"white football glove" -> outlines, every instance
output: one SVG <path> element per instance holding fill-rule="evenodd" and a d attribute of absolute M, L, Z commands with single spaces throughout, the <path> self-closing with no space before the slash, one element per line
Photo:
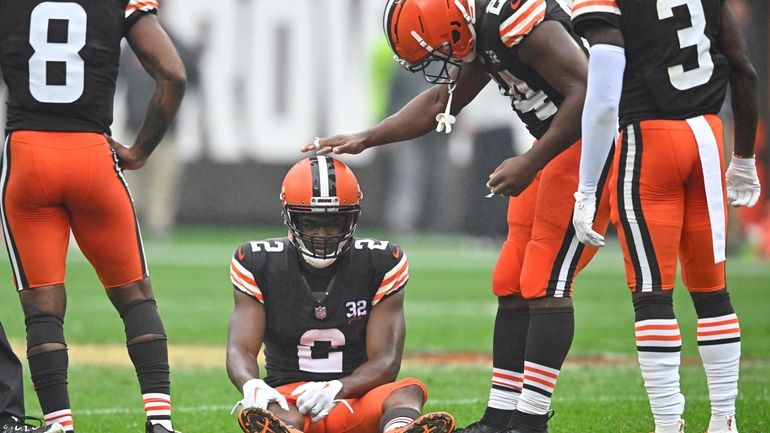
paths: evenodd
<path fill-rule="evenodd" d="M 727 199 L 729 204 L 734 207 L 745 206 L 750 207 L 754 206 L 759 199 L 761 188 L 756 169 L 755 158 L 739 158 L 733 157 L 726 172 Z"/>
<path fill-rule="evenodd" d="M 584 194 L 578 191 L 574 193 L 575 203 L 573 215 L 573 223 L 577 237 L 579 241 L 589 246 L 596 247 L 600 247 L 605 246 L 604 237 L 600 234 L 593 230 L 594 215 L 596 211 L 596 198 L 594 194 Z"/>
<path fill-rule="evenodd" d="M 263 409 L 267 409 L 268 405 L 273 402 L 277 403 L 281 408 L 287 411 L 289 410 L 288 403 L 283 395 L 260 379 L 251 379 L 243 384 L 242 388 L 244 398 L 237 403 L 231 412 L 231 414 L 242 408 L 255 407 Z"/>
<path fill-rule="evenodd" d="M 343 386 L 339 379 L 326 382 L 308 382 L 297 387 L 292 393 L 293 396 L 298 396 L 296 405 L 300 413 L 311 416 L 311 422 L 316 422 L 324 418 L 329 414 L 336 404 L 335 398 Z"/>

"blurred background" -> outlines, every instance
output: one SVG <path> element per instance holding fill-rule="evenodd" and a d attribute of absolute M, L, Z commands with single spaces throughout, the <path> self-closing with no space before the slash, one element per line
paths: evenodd
<path fill-rule="evenodd" d="M 421 75 L 405 72 L 393 60 L 381 30 L 382 1 L 339 0 L 279 2 L 264 0 L 220 0 L 213 11 L 210 0 L 163 0 L 159 17 L 177 44 L 190 76 L 187 94 L 174 127 L 145 168 L 129 177 L 146 236 L 161 240 L 171 236 L 176 224 L 233 225 L 278 224 L 280 208 L 277 195 L 284 172 L 300 157 L 299 146 L 312 142 L 313 137 L 361 130 L 392 113 L 427 86 Z M 461 115 L 455 132 L 448 136 L 437 132 L 415 141 L 374 149 L 344 160 L 354 166 L 365 193 L 363 225 L 401 234 L 416 232 L 465 233 L 481 239 L 502 239 L 505 234 L 505 198 L 484 199 L 486 177 L 502 160 L 523 151 L 533 141 L 492 83 Z M 741 25 L 760 78 L 762 125 L 757 144 L 764 164 L 770 160 L 764 126 L 768 121 L 768 22 L 768 2 L 763 0 L 729 0 Z M 122 57 L 113 136 L 129 144 L 141 123 L 153 84 L 127 46 Z M 733 216 L 732 251 L 742 247 L 754 254 L 770 257 L 770 210 L 765 196 L 757 207 Z M 731 116 L 727 102 L 722 116 L 729 124 Z"/>

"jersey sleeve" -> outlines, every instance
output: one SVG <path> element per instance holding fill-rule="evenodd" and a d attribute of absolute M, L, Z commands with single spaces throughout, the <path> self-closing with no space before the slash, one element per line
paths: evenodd
<path fill-rule="evenodd" d="M 503 6 L 514 9 L 512 14 L 502 21 L 499 27 L 500 38 L 505 46 L 511 48 L 520 43 L 535 27 L 546 19 L 546 13 L 547 7 L 546 0 L 509 0 L 509 6 Z"/>
<path fill-rule="evenodd" d="M 235 252 L 230 263 L 230 278 L 233 285 L 234 289 L 244 293 L 262 303 L 264 303 L 264 296 L 256 281 L 254 273 L 256 272 L 252 248 L 250 242 L 240 246 Z"/>
<path fill-rule="evenodd" d="M 621 10 L 617 0 L 575 0 L 572 7 L 572 19 L 575 30 L 578 35 L 584 36 L 584 31 L 588 23 L 596 22 L 608 24 L 619 29 L 621 28 Z"/>
<path fill-rule="evenodd" d="M 397 244 L 389 244 L 387 249 L 383 253 L 380 265 L 384 271 L 384 275 L 374 296 L 371 303 L 373 307 L 386 298 L 402 290 L 405 286 L 409 278 L 409 263 L 406 255 Z"/>
<path fill-rule="evenodd" d="M 156 14 L 159 8 L 159 4 L 158 0 L 128 0 L 125 11 L 125 15 L 124 28 L 126 32 L 142 16 L 148 13 Z"/>

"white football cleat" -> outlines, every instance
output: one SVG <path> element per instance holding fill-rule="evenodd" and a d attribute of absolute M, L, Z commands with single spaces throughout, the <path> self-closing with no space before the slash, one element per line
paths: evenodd
<path fill-rule="evenodd" d="M 657 425 L 654 433 L 684 433 L 685 424 L 684 420 L 680 419 L 677 424 L 669 426 L 659 427 Z"/>
<path fill-rule="evenodd" d="M 706 433 L 738 433 L 736 422 L 734 416 L 718 417 L 712 416 Z"/>

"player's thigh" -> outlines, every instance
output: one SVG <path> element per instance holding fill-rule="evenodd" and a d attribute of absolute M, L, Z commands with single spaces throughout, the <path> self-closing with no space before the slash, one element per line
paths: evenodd
<path fill-rule="evenodd" d="M 121 286 L 141 280 L 147 276 L 147 270 L 140 231 L 128 188 L 121 171 L 117 168 L 112 150 L 106 142 L 94 152 L 90 168 L 94 184 L 99 186 L 89 191 L 88 199 L 71 207 L 72 230 L 81 249 L 93 266 L 103 285 L 108 288 Z"/>
<path fill-rule="evenodd" d="M 535 208 L 532 236 L 526 247 L 521 278 L 522 293 L 525 298 L 530 299 L 548 296 L 559 297 L 570 296 L 574 277 L 588 262 L 596 252 L 596 248 L 587 248 L 575 237 L 572 219 L 574 204 L 573 194 L 577 189 L 580 152 L 580 144 L 576 143 L 551 161 L 542 172 Z M 596 227 L 598 231 L 605 233 L 608 222 L 608 203 L 604 189 L 609 164 L 602 175 Z"/>
<path fill-rule="evenodd" d="M 507 237 L 502 246 L 493 272 L 492 281 L 493 293 L 497 296 L 508 296 L 520 293 L 520 282 L 521 272 L 526 246 L 531 238 L 538 189 L 540 181 L 539 174 L 531 185 L 527 188 L 517 197 L 513 197 L 509 199 L 507 215 L 508 229 Z"/>
<path fill-rule="evenodd" d="M 684 215 L 684 180 L 686 164 L 678 160 L 677 146 L 692 146 L 692 138 L 686 129 L 682 129 L 683 122 L 677 122 L 653 120 L 629 125 L 622 130 L 616 155 L 611 185 L 611 203 L 613 218 L 617 228 L 623 253 L 628 287 L 633 291 L 650 291 L 673 288 Z"/>
<path fill-rule="evenodd" d="M 685 207 L 683 229 L 680 248 L 681 275 L 684 283 L 688 290 L 696 292 L 706 292 L 719 290 L 726 287 L 725 270 L 725 260 L 720 260 L 716 263 L 718 257 L 722 257 L 724 252 L 727 223 L 726 193 L 724 179 L 724 160 L 721 123 L 716 116 L 708 116 L 710 128 L 717 146 L 711 151 L 712 159 L 705 156 L 697 157 L 698 163 L 694 164 L 685 188 Z M 706 171 L 711 187 L 706 187 L 703 164 L 707 165 Z"/>
<path fill-rule="evenodd" d="M 323 423 L 317 423 L 312 425 L 309 433 L 379 433 L 379 423 L 383 413 L 383 403 L 396 390 L 412 386 L 419 387 L 423 392 L 424 398 L 427 399 L 427 390 L 424 384 L 415 378 L 405 378 L 398 381 L 378 386 L 357 399 L 351 399 L 347 400 L 351 406 L 352 411 L 342 404 L 338 404 Z"/>
<path fill-rule="evenodd" d="M 32 133 L 19 134 L 15 133 L 7 138 L 3 151 L 3 159 L 1 180 L 2 204 L 1 209 L 4 238 L 8 251 L 15 283 L 18 289 L 30 288 L 64 283 L 65 274 L 65 263 L 70 231 L 68 213 L 63 207 L 57 191 L 50 181 L 56 181 L 62 174 L 45 166 L 47 148 L 38 145 L 38 141 L 46 138 Z"/>

